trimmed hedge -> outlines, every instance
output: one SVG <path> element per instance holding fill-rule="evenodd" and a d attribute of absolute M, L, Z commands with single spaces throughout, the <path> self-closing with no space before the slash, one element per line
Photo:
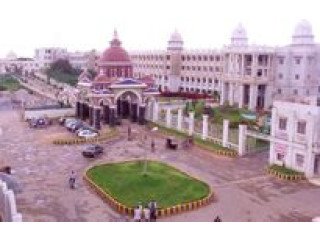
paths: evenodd
<path fill-rule="evenodd" d="M 304 173 L 299 172 L 291 169 L 289 169 L 283 166 L 275 165 L 276 164 L 269 166 L 267 169 L 268 174 L 278 177 L 280 179 L 293 181 L 296 180 L 301 180 L 305 179 L 305 177 Z"/>
<path fill-rule="evenodd" d="M 111 131 L 107 133 L 97 137 L 87 139 L 83 138 L 75 137 L 77 138 L 63 139 L 57 139 L 53 140 L 53 144 L 60 145 L 73 145 L 78 144 L 93 143 L 108 140 L 111 138 L 118 136 L 118 131 L 117 131 L 114 129 L 111 130 Z"/>

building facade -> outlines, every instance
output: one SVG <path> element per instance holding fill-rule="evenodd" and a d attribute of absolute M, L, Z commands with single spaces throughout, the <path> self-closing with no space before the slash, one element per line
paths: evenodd
<path fill-rule="evenodd" d="M 273 100 L 294 96 L 301 96 L 318 95 L 320 91 L 320 61 L 318 55 L 320 54 L 319 45 L 315 43 L 311 24 L 304 20 L 295 27 L 291 44 L 281 47 L 273 47 L 249 45 L 246 29 L 240 24 L 233 32 L 229 44 L 218 50 L 188 50 L 183 48 L 183 40 L 180 34 L 176 31 L 170 36 L 167 49 L 162 51 L 147 51 L 131 52 L 131 58 L 133 62 L 135 76 L 151 76 L 155 78 L 158 85 L 163 91 L 205 93 L 211 94 L 216 90 L 220 95 L 220 104 L 235 105 L 239 107 L 246 107 L 252 110 L 261 109 L 270 109 Z"/>
<path fill-rule="evenodd" d="M 273 102 L 272 115 L 271 135 L 270 142 L 270 151 L 269 160 L 270 164 L 274 164 L 281 165 L 294 170 L 305 173 L 308 178 L 320 177 L 320 136 L 319 132 L 320 120 L 320 110 L 319 101 L 314 97 L 305 98 L 295 97 L 296 98 Z"/>

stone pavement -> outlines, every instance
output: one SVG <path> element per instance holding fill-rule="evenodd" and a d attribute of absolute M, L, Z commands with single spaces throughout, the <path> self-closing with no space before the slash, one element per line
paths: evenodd
<path fill-rule="evenodd" d="M 268 154 L 262 153 L 248 157 L 232 160 L 210 154 L 199 149 L 171 151 L 165 149 L 164 140 L 156 137 L 156 153 L 152 154 L 150 150 L 151 133 L 141 126 L 132 124 L 132 130 L 135 140 L 128 142 L 126 138 L 127 130 L 125 126 L 121 128 L 122 139 L 109 143 L 103 143 L 106 152 L 101 158 L 94 160 L 89 160 L 82 157 L 81 152 L 82 146 L 56 146 L 50 143 L 50 136 L 67 130 L 59 126 L 52 126 L 46 129 L 30 129 L 25 122 L 20 122 L 18 113 L 10 108 L 8 101 L 0 98 L 0 126 L 2 134 L 0 138 L 0 164 L 7 164 L 12 166 L 17 177 L 23 186 L 23 192 L 17 195 L 17 201 L 18 211 L 22 213 L 24 221 L 124 221 L 124 217 L 116 213 L 85 185 L 82 179 L 82 175 L 89 166 L 99 163 L 121 161 L 121 160 L 147 157 L 160 160 L 173 165 L 209 183 L 217 196 L 215 202 L 201 209 L 162 219 L 159 221 L 211 221 L 218 215 L 225 221 L 309 221 L 315 216 L 320 216 L 320 189 L 305 182 L 295 183 L 281 181 L 265 174 Z M 78 183 L 77 189 L 71 191 L 68 187 L 68 177 L 72 169 L 76 171 Z M 147 134 L 147 140 L 142 140 L 139 136 Z"/>

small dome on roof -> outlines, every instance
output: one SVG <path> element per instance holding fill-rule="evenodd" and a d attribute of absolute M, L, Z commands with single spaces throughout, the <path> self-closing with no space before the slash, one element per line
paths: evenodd
<path fill-rule="evenodd" d="M 176 29 L 171 35 L 169 40 L 168 43 L 168 50 L 182 50 L 183 48 L 183 43 L 184 43 L 181 35 Z"/>
<path fill-rule="evenodd" d="M 314 42 L 314 37 L 313 33 L 312 26 L 307 20 L 301 20 L 296 26 L 293 33 L 292 40 L 293 44 L 313 44 Z"/>
<path fill-rule="evenodd" d="M 247 45 L 248 43 L 247 31 L 246 30 L 241 23 L 234 29 L 234 30 L 231 37 L 231 44 L 233 45 L 240 46 Z"/>

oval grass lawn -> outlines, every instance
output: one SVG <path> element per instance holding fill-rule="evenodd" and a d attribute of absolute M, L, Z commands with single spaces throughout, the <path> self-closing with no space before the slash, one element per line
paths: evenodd
<path fill-rule="evenodd" d="M 140 202 L 145 206 L 149 201 L 153 200 L 157 201 L 158 207 L 163 208 L 202 199 L 209 195 L 210 191 L 210 187 L 205 183 L 195 179 L 180 171 L 166 164 L 154 161 L 148 161 L 147 166 L 147 174 L 143 174 L 144 164 L 144 160 L 115 163 L 95 166 L 88 170 L 87 175 L 91 180 L 108 194 L 121 203 L 129 207 L 134 207 Z"/>

